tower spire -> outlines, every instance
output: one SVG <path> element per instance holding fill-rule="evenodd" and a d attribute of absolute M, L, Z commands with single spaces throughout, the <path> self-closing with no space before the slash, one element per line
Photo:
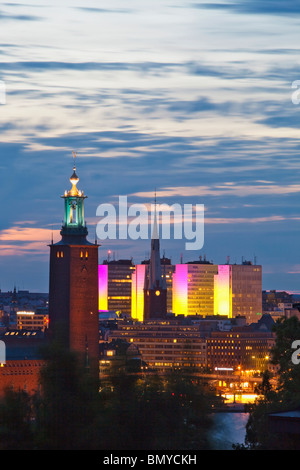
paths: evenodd
<path fill-rule="evenodd" d="M 159 224 L 157 218 L 157 205 L 156 188 L 155 193 L 154 217 L 151 241 L 151 253 L 148 267 L 147 267 L 144 292 L 144 319 L 164 318 L 167 312 L 167 291 L 165 281 L 165 276 L 162 275 L 162 271 L 160 255 Z"/>
<path fill-rule="evenodd" d="M 152 233 L 152 241 L 155 240 L 159 240 L 159 232 L 157 218 L 157 207 L 156 192 L 156 188 L 155 190 L 154 208 L 154 217 Z M 159 247 L 159 241 L 158 243 L 158 249 Z"/>
<path fill-rule="evenodd" d="M 72 151 L 73 158 L 73 162 L 74 162 L 73 166 L 74 172 L 76 168 L 75 161 L 77 153 L 77 152 Z"/>
<path fill-rule="evenodd" d="M 65 209 L 64 220 L 61 232 L 62 236 L 76 236 L 85 237 L 87 234 L 87 230 L 84 219 L 84 200 L 86 197 L 83 192 L 77 188 L 78 181 L 79 183 L 79 178 L 76 173 L 76 169 L 75 160 L 77 152 L 72 151 L 73 159 L 73 172 L 70 178 L 70 181 L 72 185 L 71 189 L 68 191 L 66 190 L 63 196 L 65 203 Z"/>
<path fill-rule="evenodd" d="M 161 282 L 161 271 L 160 252 L 159 231 L 157 217 L 157 209 L 156 192 L 155 188 L 155 197 L 154 218 L 153 229 L 152 233 L 151 246 L 150 266 L 149 279 L 149 287 L 154 288 L 159 286 Z"/>

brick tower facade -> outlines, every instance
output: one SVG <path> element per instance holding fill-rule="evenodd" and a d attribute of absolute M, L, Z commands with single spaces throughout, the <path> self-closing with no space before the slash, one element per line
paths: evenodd
<path fill-rule="evenodd" d="M 64 221 L 61 231 L 61 240 L 57 243 L 50 245 L 50 273 L 49 296 L 49 329 L 51 337 L 67 348 L 79 354 L 88 366 L 96 372 L 99 366 L 99 331 L 98 308 L 98 245 L 91 243 L 87 240 L 88 231 L 84 219 L 84 200 L 86 196 L 76 186 L 79 180 L 74 163 L 73 173 L 70 179 L 72 187 L 69 191 L 65 191 L 64 198 L 65 204 Z"/>

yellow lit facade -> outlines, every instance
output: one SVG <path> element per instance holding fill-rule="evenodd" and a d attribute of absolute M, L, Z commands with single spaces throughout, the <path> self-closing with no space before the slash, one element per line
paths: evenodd
<path fill-rule="evenodd" d="M 145 280 L 146 266 L 145 264 L 141 265 L 135 265 L 135 270 L 132 274 L 132 280 L 131 303 L 131 314 L 132 318 L 136 319 L 143 322 L 144 314 L 144 292 Z"/>
<path fill-rule="evenodd" d="M 218 273 L 214 277 L 214 315 L 223 315 L 232 318 L 232 292 L 230 274 L 230 270 L 231 266 L 227 265 L 218 265 Z"/>
<path fill-rule="evenodd" d="M 238 316 L 245 316 L 247 323 L 257 322 L 262 313 L 262 268 L 258 265 L 253 265 L 247 262 L 240 265 L 218 265 L 218 272 L 214 278 L 214 314 L 227 316 L 231 318 Z"/>
<path fill-rule="evenodd" d="M 173 277 L 173 312 L 176 315 L 213 315 L 214 311 L 214 276 L 218 271 L 218 266 L 210 263 L 199 263 L 195 263 L 179 264 L 175 266 L 175 271 Z"/>

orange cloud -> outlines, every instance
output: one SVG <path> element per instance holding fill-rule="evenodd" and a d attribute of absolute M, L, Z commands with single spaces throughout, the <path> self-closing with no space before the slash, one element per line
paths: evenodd
<path fill-rule="evenodd" d="M 28 255 L 28 253 L 37 254 L 47 254 L 47 247 L 51 242 L 52 236 L 55 238 L 59 231 L 52 231 L 51 229 L 32 227 L 27 227 L 13 226 L 13 227 L 0 231 L 0 256 L 19 256 Z"/>
<path fill-rule="evenodd" d="M 15 226 L 8 229 L 2 230 L 0 233 L 0 240 L 7 241 L 18 241 L 22 242 L 29 241 L 45 241 L 50 242 L 52 234 L 52 230 L 50 229 L 39 228 L 31 227 L 23 227 Z"/>

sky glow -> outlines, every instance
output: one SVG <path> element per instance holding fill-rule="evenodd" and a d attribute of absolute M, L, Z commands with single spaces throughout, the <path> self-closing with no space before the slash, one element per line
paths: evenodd
<path fill-rule="evenodd" d="M 179 0 L 80 1 L 24 2 L 4 2 L 0 7 L 0 79 L 6 86 L 6 103 L 0 105 L 0 169 L 2 204 L 0 228 L 0 289 L 5 290 L 16 288 L 44 292 L 48 291 L 49 247 L 51 237 L 58 241 L 63 215 L 63 200 L 59 197 L 70 187 L 69 178 L 72 172 L 72 151 L 77 151 L 77 172 L 80 179 L 79 186 L 86 194 L 85 210 L 90 239 L 94 240 L 97 220 L 96 209 L 101 203 L 116 203 L 119 195 L 128 195 L 128 203 L 153 203 L 155 187 L 159 204 L 205 204 L 205 243 L 201 252 L 184 252 L 184 240 L 162 240 L 161 248 L 174 264 L 195 259 L 204 254 L 216 264 L 225 264 L 228 255 L 232 263 L 255 258 L 263 267 L 263 288 L 299 291 L 299 232 L 300 106 L 292 102 L 293 82 L 300 79 L 299 52 L 300 0 L 244 0 L 211 2 Z M 100 251 L 100 260 L 106 258 L 109 249 L 120 258 L 132 258 L 139 264 L 150 251 L 150 241 L 104 241 Z"/>

